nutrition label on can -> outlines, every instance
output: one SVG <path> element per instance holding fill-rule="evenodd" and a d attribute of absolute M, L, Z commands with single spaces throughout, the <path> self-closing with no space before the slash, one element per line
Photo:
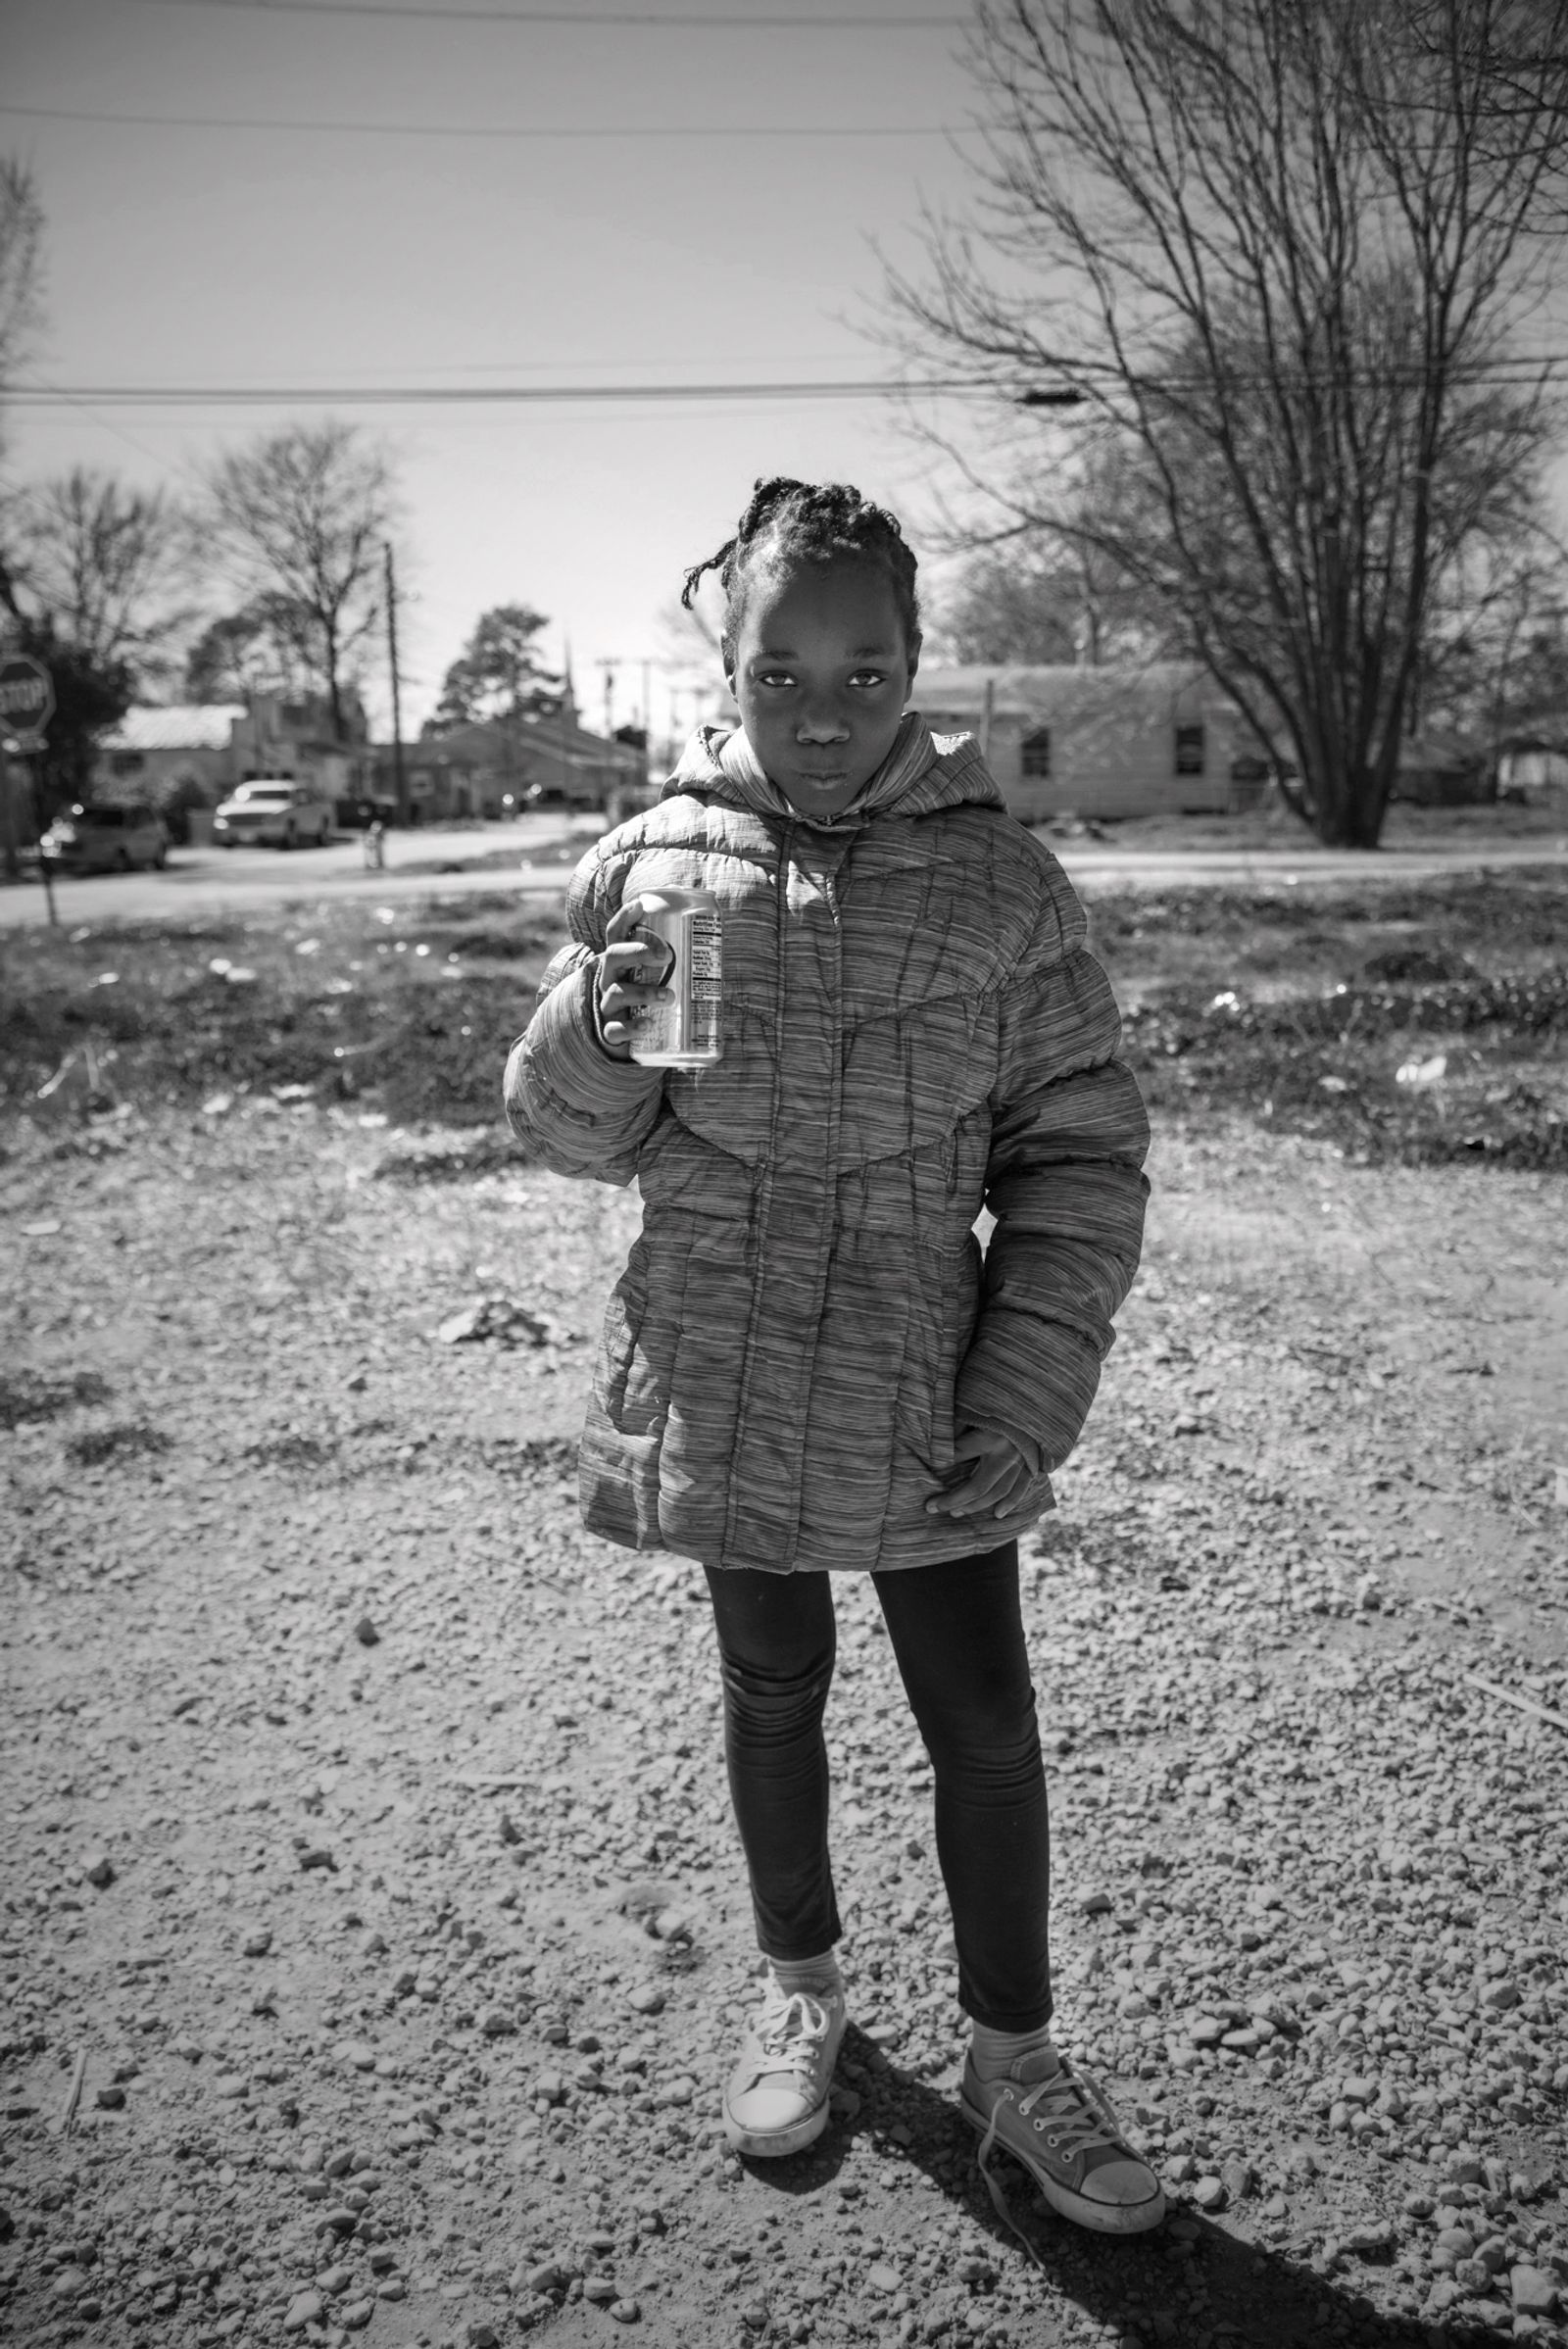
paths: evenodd
<path fill-rule="evenodd" d="M 688 937 L 688 979 L 694 1039 L 708 1040 L 716 1030 L 721 985 L 721 921 L 716 913 L 695 913 L 690 918 Z"/>

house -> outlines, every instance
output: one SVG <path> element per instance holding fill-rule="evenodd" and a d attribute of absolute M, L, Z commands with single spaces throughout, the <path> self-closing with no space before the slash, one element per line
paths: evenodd
<path fill-rule="evenodd" d="M 98 743 L 92 777 L 93 797 L 110 800 L 145 800 L 161 807 L 180 799 L 188 805 L 216 805 L 240 777 L 233 751 L 233 729 L 246 713 L 242 705 L 133 707 Z"/>
<path fill-rule="evenodd" d="M 1453 732 L 1430 730 L 1406 738 L 1400 743 L 1392 799 L 1426 806 L 1447 806 L 1469 804 L 1494 799 L 1495 789 L 1491 766 L 1482 749 L 1469 739 Z"/>
<path fill-rule="evenodd" d="M 646 751 L 583 727 L 569 689 L 560 710 L 549 713 L 466 724 L 402 746 L 401 765 L 410 820 L 426 824 L 466 818 L 510 816 L 541 802 L 561 801 L 597 809 L 637 797 L 646 782 Z M 379 803 L 397 805 L 397 759 L 390 745 L 374 747 L 374 796 Z"/>
<path fill-rule="evenodd" d="M 1268 765 L 1248 720 L 1204 672 L 1190 664 L 1152 661 L 1102 665 L 921 664 L 912 698 L 935 732 L 973 732 L 986 740 L 989 761 L 1010 811 L 1027 823 L 1065 813 L 1112 819 L 1165 812 L 1228 812 L 1255 804 L 1264 787 Z"/>
<path fill-rule="evenodd" d="M 1516 746 L 1502 753 L 1498 761 L 1498 783 L 1500 791 L 1513 799 L 1545 801 L 1568 793 L 1568 751 L 1544 742 Z M 1559 729 L 1559 739 L 1568 743 L 1568 720 Z"/>
<path fill-rule="evenodd" d="M 326 696 L 257 693 L 242 704 L 134 708 L 99 740 L 92 774 L 92 796 L 108 799 L 144 799 L 159 807 L 215 805 L 241 781 L 268 775 L 306 782 L 330 802 L 355 799 L 361 791 L 369 738 L 363 708 L 352 693 L 343 696 L 345 739 L 335 737 Z"/>
<path fill-rule="evenodd" d="M 234 728 L 233 745 L 238 767 L 236 781 L 274 776 L 309 784 L 316 796 L 331 804 L 352 803 L 364 795 L 371 767 L 369 729 L 363 705 L 352 689 L 340 689 L 341 732 L 334 725 L 330 702 L 324 694 L 284 695 L 272 692 L 252 693 Z"/>

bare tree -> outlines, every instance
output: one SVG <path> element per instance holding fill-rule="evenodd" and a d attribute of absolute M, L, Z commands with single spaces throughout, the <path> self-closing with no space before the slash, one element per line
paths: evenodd
<path fill-rule="evenodd" d="M 107 473 L 78 465 L 67 475 L 31 486 L 15 508 L 14 540 L 17 574 L 34 608 L 48 615 L 57 634 L 100 669 L 124 664 L 141 685 L 164 683 L 172 672 L 176 646 L 198 616 L 191 585 L 198 559 L 189 522 L 181 509 L 162 492 L 131 490 Z"/>
<path fill-rule="evenodd" d="M 1446 577 L 1432 603 L 1413 702 L 1421 726 L 1450 729 L 1466 737 L 1486 757 L 1494 784 L 1509 753 L 1546 749 L 1568 755 L 1568 553 L 1539 530 L 1480 545 Z"/>
<path fill-rule="evenodd" d="M 1047 538 L 1090 549 L 1166 610 L 1174 643 L 1200 660 L 1298 769 L 1294 804 L 1326 842 L 1375 846 L 1390 796 L 1433 584 L 1540 463 L 1552 421 L 1544 371 L 1521 356 L 1518 337 L 1546 282 L 1568 156 L 1568 0 L 981 0 L 971 58 L 991 132 L 976 223 L 928 222 L 929 278 L 889 272 L 903 339 L 1006 394 L 1012 425 L 971 481 L 995 500 L 981 539 Z M 1078 407 L 1043 481 L 1040 439 L 1017 431 L 1019 385 L 1076 393 Z M 1108 494 L 1083 495 L 1088 476 L 1113 457 Z"/>
<path fill-rule="evenodd" d="M 0 395 L 5 391 L 18 367 L 25 361 L 42 320 L 43 212 L 30 171 L 16 158 L 0 158 Z"/>
<path fill-rule="evenodd" d="M 1114 660 L 1144 661 L 1167 651 L 1166 613 L 1097 545 L 1084 536 L 1068 536 L 1050 546 L 1011 543 L 973 550 L 944 581 L 923 598 L 926 657 L 969 662 L 1052 663 L 1093 666 Z"/>
<path fill-rule="evenodd" d="M 708 686 L 723 690 L 722 618 L 718 607 L 718 592 L 710 574 L 702 583 L 695 603 L 687 608 L 676 596 L 661 607 L 658 613 L 662 665 L 685 687 Z"/>
<path fill-rule="evenodd" d="M 6 393 L 19 367 L 24 363 L 42 319 L 43 213 L 30 172 L 15 158 L 0 158 L 0 421 Z M 0 625 L 22 625 L 24 617 L 18 598 L 15 570 L 15 532 L 20 501 L 9 496 L 0 500 L 0 613 L 6 615 Z M 4 449 L 4 436 L 0 431 L 0 454 Z"/>
<path fill-rule="evenodd" d="M 274 589 L 261 593 L 239 610 L 212 619 L 191 644 L 186 655 L 183 687 L 187 700 L 197 704 L 238 703 L 255 693 L 270 690 L 294 694 L 308 689 L 317 676 L 314 666 L 314 626 L 310 614 Z"/>
<path fill-rule="evenodd" d="M 980 550 L 974 554 L 934 592 L 922 593 L 923 660 L 965 662 L 1072 664 L 1078 656 L 1077 609 L 1070 582 L 1051 561 L 1014 550 Z"/>
<path fill-rule="evenodd" d="M 218 461 L 206 476 L 208 513 L 219 550 L 250 596 L 274 597 L 303 619 L 305 658 L 330 703 L 334 731 L 344 735 L 343 692 L 352 657 L 381 617 L 383 547 L 394 518 L 394 486 L 388 459 L 350 425 L 330 419 L 318 426 L 296 424 Z"/>

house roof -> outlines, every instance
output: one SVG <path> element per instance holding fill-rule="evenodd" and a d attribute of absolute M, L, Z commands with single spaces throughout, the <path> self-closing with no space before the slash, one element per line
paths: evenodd
<path fill-rule="evenodd" d="M 570 716 L 564 727 L 555 716 L 516 727 L 509 749 L 507 728 L 494 721 L 475 721 L 403 745 L 405 766 L 423 769 L 445 764 L 461 770 L 514 771 L 521 778 L 536 762 L 547 766 L 564 761 L 569 766 L 640 765 L 640 755 L 630 747 L 595 733 Z M 373 746 L 377 758 L 391 758 L 392 745 L 379 742 Z"/>
<path fill-rule="evenodd" d="M 1181 696 L 1197 690 L 1217 705 L 1227 700 L 1205 671 L 1192 663 L 1168 661 L 1120 662 L 1102 664 L 920 664 L 912 699 L 927 712 L 981 715 L 989 683 L 992 687 L 992 716 L 1046 720 L 1100 715 L 1133 707 L 1146 719 L 1159 716 Z"/>
<path fill-rule="evenodd" d="M 113 752 L 126 751 L 143 752 L 219 751 L 230 748 L 232 722 L 245 716 L 243 705 L 185 706 L 131 708 L 116 727 L 101 738 L 101 748 Z"/>

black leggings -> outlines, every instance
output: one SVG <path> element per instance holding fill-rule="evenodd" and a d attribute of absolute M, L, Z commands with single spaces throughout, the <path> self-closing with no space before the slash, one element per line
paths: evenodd
<path fill-rule="evenodd" d="M 934 1767 L 936 1846 L 953 1915 L 962 2007 L 978 2022 L 1009 2032 L 1040 2028 L 1052 2017 L 1048 1934 L 1049 1846 L 1047 1793 L 1020 1610 L 1016 1542 L 984 1555 L 872 1576 L 909 1703 Z M 748 1866 L 760 1947 L 772 1958 L 796 1961 L 827 1950 L 842 1933 L 828 1853 L 829 1774 L 821 1724 L 835 1661 L 835 1616 L 828 1573 L 708 1569 L 721 1660 L 730 1789 Z"/>

